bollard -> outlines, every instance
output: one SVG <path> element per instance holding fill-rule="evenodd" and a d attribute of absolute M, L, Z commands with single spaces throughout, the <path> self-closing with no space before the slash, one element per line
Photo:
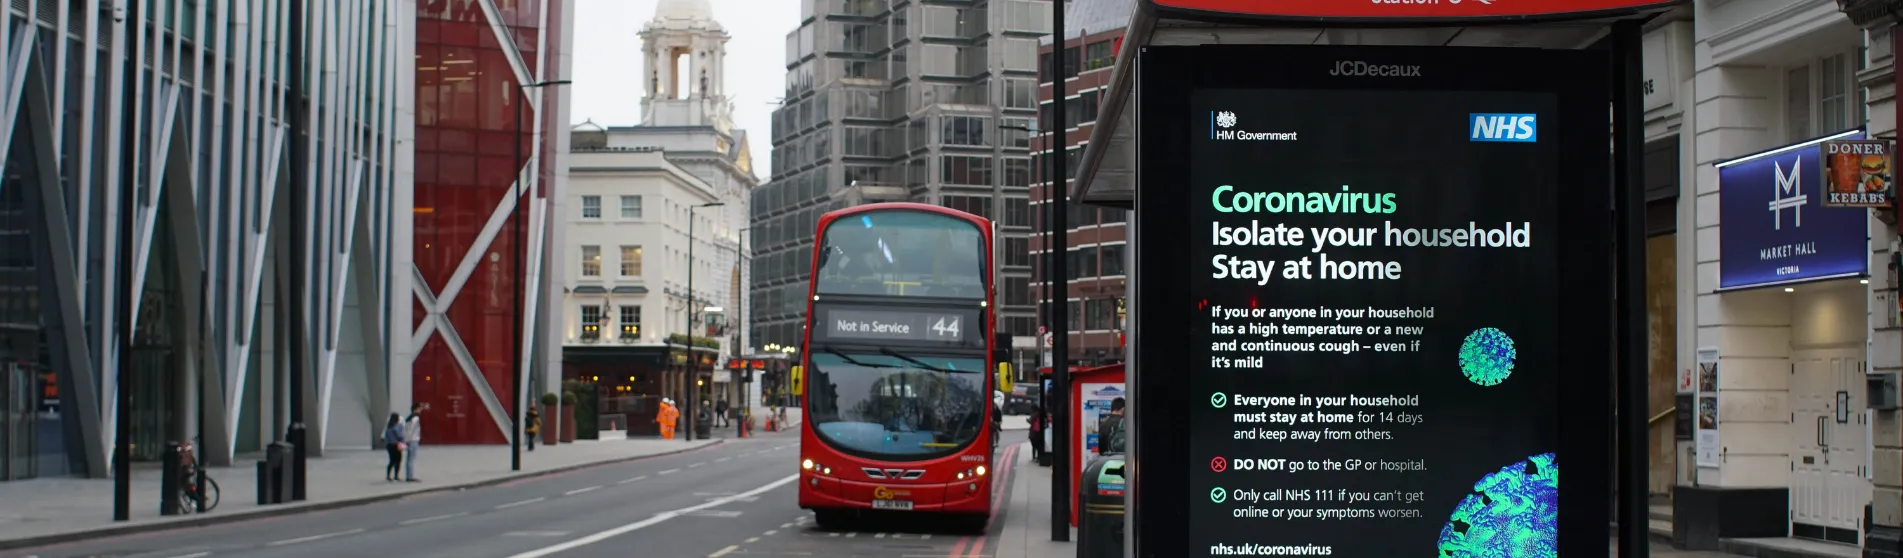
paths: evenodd
<path fill-rule="evenodd" d="M 182 514 L 183 510 L 180 504 L 183 477 L 181 447 L 177 441 L 167 442 L 161 458 L 160 511 L 161 516 L 172 516 Z"/>
<path fill-rule="evenodd" d="M 294 453 L 287 454 L 287 471 L 285 476 L 289 494 L 286 501 L 302 501 L 306 499 L 306 461 L 296 457 L 306 455 L 306 425 L 300 421 L 291 425 L 290 435 L 288 441 L 292 446 L 287 450 Z"/>

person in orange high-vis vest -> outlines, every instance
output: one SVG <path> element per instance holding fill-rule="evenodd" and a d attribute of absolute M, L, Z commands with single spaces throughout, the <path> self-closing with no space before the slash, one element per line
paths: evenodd
<path fill-rule="evenodd" d="M 676 421 L 678 417 L 678 412 L 673 405 L 670 399 L 663 399 L 657 413 L 656 420 L 659 424 L 660 428 L 660 433 L 663 439 L 670 440 L 674 438 Z"/>

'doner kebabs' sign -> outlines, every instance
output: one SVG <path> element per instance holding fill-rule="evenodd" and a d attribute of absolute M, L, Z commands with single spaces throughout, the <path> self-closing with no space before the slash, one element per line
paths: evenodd
<path fill-rule="evenodd" d="M 1825 207 L 1850 207 L 1889 208 L 1895 195 L 1892 168 L 1895 146 L 1887 140 L 1833 140 L 1823 142 L 1820 146 L 1825 163 Z"/>

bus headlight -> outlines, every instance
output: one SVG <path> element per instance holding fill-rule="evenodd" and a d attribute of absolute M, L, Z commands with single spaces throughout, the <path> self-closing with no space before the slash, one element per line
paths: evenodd
<path fill-rule="evenodd" d="M 980 466 L 976 467 L 976 475 L 980 476 L 984 476 L 988 470 L 984 466 L 980 465 Z"/>
<path fill-rule="evenodd" d="M 802 461 L 802 469 L 810 470 L 814 468 L 814 463 L 811 459 L 807 459 Z"/>

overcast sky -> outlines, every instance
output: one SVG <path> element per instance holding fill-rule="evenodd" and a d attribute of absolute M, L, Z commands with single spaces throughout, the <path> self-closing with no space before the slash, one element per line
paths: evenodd
<path fill-rule="evenodd" d="M 575 124 L 590 120 L 605 126 L 636 125 L 641 122 L 642 75 L 646 75 L 638 32 L 653 16 L 658 0 L 579 0 L 575 18 L 576 26 L 571 117 Z M 757 175 L 766 180 L 764 169 L 770 169 L 770 115 L 784 88 L 784 37 L 798 26 L 799 0 L 711 0 L 717 20 L 728 30 L 726 93 L 734 98 L 736 126 L 749 131 L 749 142 Z"/>

